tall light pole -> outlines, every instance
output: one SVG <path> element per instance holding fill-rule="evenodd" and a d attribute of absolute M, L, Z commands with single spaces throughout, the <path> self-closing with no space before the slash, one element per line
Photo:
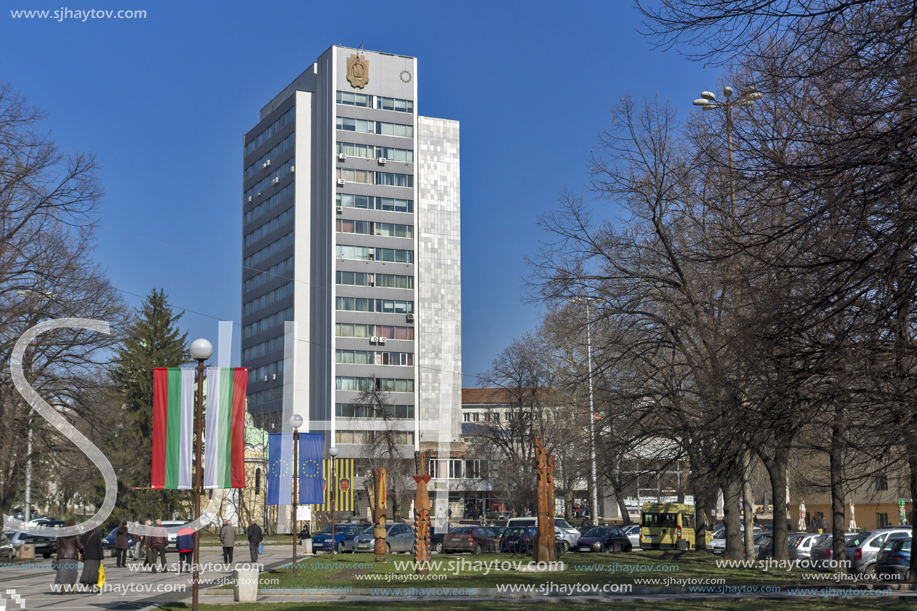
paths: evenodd
<path fill-rule="evenodd" d="M 596 457 L 594 403 L 593 376 L 591 329 L 590 304 L 594 298 L 577 298 L 572 300 L 575 303 L 584 303 L 586 308 L 587 338 L 587 353 L 589 400 L 589 424 L 590 446 L 591 480 L 592 488 L 591 511 L 591 523 L 596 526 L 598 517 L 597 463 Z"/>
<path fill-rule="evenodd" d="M 30 412 L 29 417 L 29 425 L 27 445 L 27 454 L 25 494 L 25 504 L 24 509 L 23 522 L 27 524 L 30 520 L 31 514 L 31 492 L 32 470 L 32 448 L 33 426 L 32 416 Z"/>
<path fill-rule="evenodd" d="M 737 217 L 736 193 L 734 176 L 735 168 L 733 146 L 733 133 L 732 112 L 733 106 L 749 106 L 764 96 L 753 87 L 749 87 L 742 90 L 739 97 L 733 101 L 731 98 L 734 92 L 733 88 L 726 86 L 723 91 L 726 102 L 718 102 L 712 92 L 706 91 L 700 93 L 701 98 L 693 101 L 693 105 L 700 106 L 706 111 L 722 108 L 725 112 L 728 150 L 728 162 L 731 215 L 732 222 L 736 222 Z M 744 534 L 746 559 L 754 561 L 754 551 L 752 525 L 752 519 L 751 486 L 748 477 L 751 461 L 751 453 L 746 450 L 743 483 Z"/>
<path fill-rule="evenodd" d="M 334 558 L 337 546 L 336 540 L 335 525 L 336 480 L 335 465 L 335 458 L 338 454 L 338 450 L 334 445 L 328 450 L 331 457 L 331 480 L 329 483 L 329 496 L 331 507 L 331 532 L 332 554 L 332 561 Z"/>
<path fill-rule="evenodd" d="M 707 91 L 700 92 L 701 98 L 693 101 L 693 105 L 700 106 L 706 111 L 721 108 L 725 110 L 728 151 L 728 161 L 731 211 L 734 220 L 736 216 L 736 198 L 734 176 L 734 163 L 732 117 L 732 110 L 734 106 L 749 106 L 764 96 L 753 87 L 749 87 L 742 90 L 739 98 L 731 100 L 734 91 L 732 87 L 724 87 L 723 92 L 726 102 L 717 101 L 714 93 Z"/>
<path fill-rule="evenodd" d="M 293 573 L 295 576 L 297 569 L 297 541 L 298 533 L 297 524 L 298 502 L 298 487 L 299 471 L 298 454 L 299 428 L 303 423 L 303 417 L 297 414 L 291 416 L 289 423 L 294 430 L 293 437 L 293 470 L 294 474 L 293 481 L 293 503 L 292 507 L 293 541 Z"/>
<path fill-rule="evenodd" d="M 213 349 L 211 343 L 205 339 L 195 339 L 190 346 L 190 357 L 198 362 L 197 371 L 197 406 L 195 426 L 196 445 L 195 456 L 195 471 L 194 504 L 195 520 L 199 520 L 201 515 L 200 503 L 201 499 L 201 489 L 202 467 L 201 458 L 203 419 L 203 395 L 204 373 L 204 362 L 211 357 Z M 194 531 L 194 545 L 192 574 L 193 578 L 192 593 L 192 610 L 197 611 L 198 607 L 199 583 L 199 530 Z"/>

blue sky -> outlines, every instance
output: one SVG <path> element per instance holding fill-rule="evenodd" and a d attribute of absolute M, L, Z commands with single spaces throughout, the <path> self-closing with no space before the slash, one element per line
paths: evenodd
<path fill-rule="evenodd" d="M 640 18 L 630 2 L 369 2 L 177 2 L 80 0 L 80 4 L 9 0 L 0 16 L 0 77 L 49 114 L 45 125 L 64 151 L 92 150 L 97 156 L 106 193 L 102 206 L 96 258 L 130 305 L 137 306 L 152 288 L 164 288 L 175 307 L 186 310 L 182 328 L 216 343 L 218 320 L 241 320 L 242 135 L 257 123 L 259 109 L 331 45 L 338 44 L 418 57 L 419 114 L 460 120 L 462 133 L 463 370 L 467 387 L 514 338 L 538 325 L 538 307 L 521 301 L 526 255 L 534 254 L 543 235 L 535 225 L 538 215 L 552 208 L 562 188 L 582 189 L 587 181 L 587 162 L 599 130 L 609 126 L 609 109 L 624 94 L 673 100 L 687 113 L 699 91 L 716 86 L 718 71 L 653 48 L 637 31 Z M 13 20 L 10 9 L 146 9 L 146 19 Z M 239 327 L 235 327 L 233 364 L 239 364 Z M 614 215 L 613 207 L 601 206 L 601 214 Z"/>

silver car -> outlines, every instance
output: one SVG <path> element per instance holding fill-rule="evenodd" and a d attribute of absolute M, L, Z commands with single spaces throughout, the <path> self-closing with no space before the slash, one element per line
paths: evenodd
<path fill-rule="evenodd" d="M 636 550 L 641 548 L 640 543 L 641 526 L 638 524 L 629 524 L 631 525 L 624 526 L 620 528 L 628 537 L 632 545 L 632 548 Z"/>
<path fill-rule="evenodd" d="M 828 535 L 822 534 L 801 534 L 793 535 L 789 543 L 789 558 L 792 560 L 808 560 L 811 555 L 812 549 Z"/>
<path fill-rule="evenodd" d="M 386 525 L 386 545 L 387 553 L 392 553 L 403 552 L 412 553 L 415 539 L 415 533 L 412 527 L 406 524 L 396 523 L 391 523 Z M 376 539 L 372 535 L 373 528 L 371 525 L 368 530 L 364 534 L 360 534 L 353 538 L 353 552 L 373 553 Z"/>
<path fill-rule="evenodd" d="M 346 537 L 342 543 L 343 551 L 351 552 L 355 552 L 355 543 L 356 537 L 368 534 L 372 537 L 373 525 L 368 525 L 366 526 L 358 526 L 360 532 L 354 537 Z"/>
<path fill-rule="evenodd" d="M 579 532 L 574 530 L 572 532 L 555 525 L 555 539 L 561 543 L 561 552 L 567 552 L 574 548 L 580 537 Z"/>
<path fill-rule="evenodd" d="M 870 532 L 858 533 L 858 537 L 848 537 L 845 542 L 846 547 L 845 551 L 846 559 L 851 562 L 851 568 L 854 573 L 875 574 L 876 562 L 879 551 L 888 540 L 896 538 L 909 538 L 911 534 L 911 528 L 894 527 L 875 530 Z"/>

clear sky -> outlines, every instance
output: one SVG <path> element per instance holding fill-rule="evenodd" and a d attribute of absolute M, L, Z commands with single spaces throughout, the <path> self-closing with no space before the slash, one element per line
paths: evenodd
<path fill-rule="evenodd" d="M 90 150 L 98 156 L 106 195 L 102 204 L 96 258 L 130 305 L 137 306 L 153 287 L 164 288 L 175 307 L 186 310 L 182 328 L 217 343 L 218 320 L 241 321 L 242 136 L 257 123 L 260 108 L 334 43 L 418 57 L 419 114 L 461 121 L 461 161 L 464 384 L 469 387 L 505 346 L 538 323 L 538 307 L 521 302 L 526 261 L 544 237 L 535 224 L 539 214 L 551 208 L 563 187 L 582 189 L 587 181 L 587 161 L 600 129 L 609 126 L 609 109 L 626 93 L 676 101 L 686 114 L 700 91 L 715 87 L 720 72 L 655 48 L 637 32 L 641 20 L 629 1 L 568 2 L 440 1 L 356 2 L 255 1 L 179 2 L 80 0 L 58 4 L 36 0 L 7 0 L 0 16 L 0 77 L 49 114 L 45 124 L 64 151 Z M 11 9 L 146 10 L 144 19 L 13 19 Z M 239 365 L 239 326 L 234 329 L 233 365 Z M 602 206 L 601 214 L 614 215 L 613 208 Z"/>

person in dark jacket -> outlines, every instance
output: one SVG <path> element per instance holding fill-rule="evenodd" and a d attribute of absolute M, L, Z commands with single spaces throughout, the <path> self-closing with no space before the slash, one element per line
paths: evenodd
<path fill-rule="evenodd" d="M 80 537 L 75 535 L 56 538 L 56 556 L 55 565 L 56 571 L 55 584 L 60 584 L 60 590 L 61 594 L 71 593 L 78 576 L 79 555 L 84 549 Z M 64 522 L 64 527 L 71 527 L 76 525 L 75 520 L 69 519 Z"/>
<path fill-rule="evenodd" d="M 129 541 L 128 524 L 127 520 L 123 520 L 116 532 L 115 545 L 117 559 L 116 564 L 116 568 L 126 567 L 127 553 L 129 546 Z"/>
<path fill-rule="evenodd" d="M 166 528 L 161 526 L 161 520 L 157 518 L 155 527 L 150 531 L 149 542 L 151 558 L 149 561 L 153 566 L 153 572 L 157 573 L 157 564 L 161 572 L 167 572 L 166 548 L 168 544 L 168 533 Z"/>
<path fill-rule="evenodd" d="M 194 531 L 189 528 L 183 528 L 177 532 L 177 549 L 179 553 L 179 573 L 186 572 L 191 572 L 192 568 L 191 566 L 194 547 Z"/>
<path fill-rule="evenodd" d="M 257 563 L 259 554 L 259 546 L 262 541 L 262 531 L 259 525 L 253 520 L 251 520 L 251 524 L 247 530 L 247 536 L 249 541 L 251 560 L 253 563 Z"/>
<path fill-rule="evenodd" d="M 82 535 L 81 540 L 83 547 L 83 556 L 84 564 L 82 573 L 80 579 L 80 583 L 90 587 L 96 591 L 99 578 L 99 570 L 104 554 L 101 534 L 97 528 Z"/>

